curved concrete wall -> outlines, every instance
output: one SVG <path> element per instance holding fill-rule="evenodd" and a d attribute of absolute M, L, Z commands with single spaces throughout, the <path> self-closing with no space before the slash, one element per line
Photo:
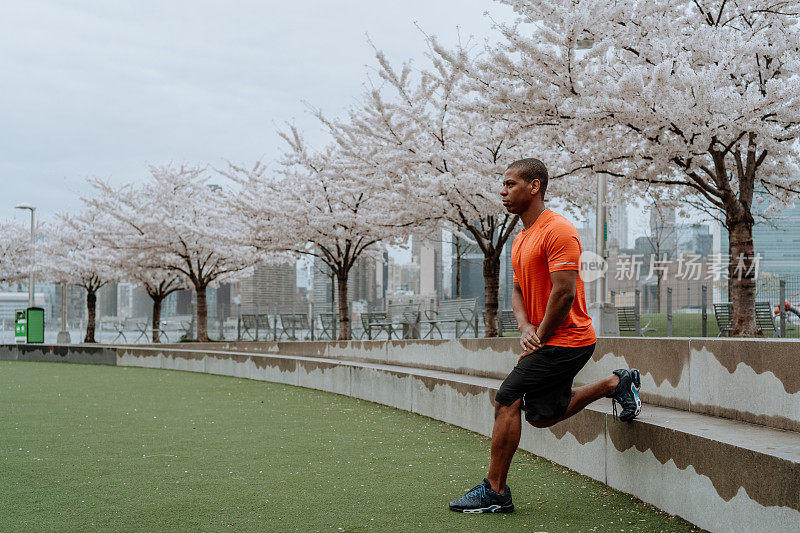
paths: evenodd
<path fill-rule="evenodd" d="M 748 340 L 696 338 L 618 338 L 599 338 L 593 358 L 594 364 L 588 365 L 576 378 L 577 384 L 587 383 L 609 375 L 616 368 L 636 367 L 642 371 L 642 398 L 650 404 L 724 417 L 794 431 L 800 431 L 800 341 L 780 339 Z M 317 342 L 210 343 L 199 346 L 203 349 L 321 357 L 433 369 L 503 379 L 517 361 L 519 346 L 516 338 L 450 340 Z M 168 345 L 184 349 L 187 345 Z"/>
<path fill-rule="evenodd" d="M 647 372 L 650 400 L 641 417 L 629 425 L 612 419 L 608 402 L 597 402 L 573 418 L 547 429 L 524 428 L 521 448 L 547 458 L 633 495 L 712 531 L 800 530 L 800 434 L 705 414 L 724 405 L 712 392 L 724 378 L 733 380 L 720 395 L 732 395 L 751 375 L 770 378 L 789 391 L 798 367 L 785 372 L 766 370 L 783 347 L 762 340 L 748 347 L 747 361 L 730 362 L 737 352 L 736 341 L 713 340 L 693 345 L 689 339 L 603 339 L 598 345 L 594 361 L 582 372 L 585 379 L 607 374 L 607 369 L 635 364 Z M 290 384 L 357 397 L 425 415 L 486 435 L 491 433 L 494 394 L 507 370 L 517 359 L 514 339 L 495 340 L 298 343 L 262 343 L 248 348 L 271 353 L 248 353 L 229 345 L 142 347 L 77 347 L 62 356 L 47 353 L 47 347 L 17 349 L 17 359 L 90 361 L 92 354 L 107 364 L 109 351 L 117 355 L 113 364 L 202 372 Z M 779 398 L 776 392 L 743 390 L 751 398 L 762 393 L 773 399 L 760 405 L 763 412 Z M 704 393 L 712 398 L 713 410 L 704 402 L 701 413 L 688 410 Z M 724 413 L 742 418 L 747 411 L 732 402 Z M 0 358 L 8 358 L 13 349 L 0 348 Z M 794 354 L 800 342 L 782 349 Z"/>

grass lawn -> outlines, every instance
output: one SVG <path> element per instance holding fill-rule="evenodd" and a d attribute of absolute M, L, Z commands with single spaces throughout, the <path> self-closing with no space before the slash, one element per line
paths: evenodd
<path fill-rule="evenodd" d="M 50 363 L 0 362 L 0 484 L 2 491 L 0 530 L 7 531 L 368 531 L 407 531 L 414 527 L 432 531 L 694 531 L 690 524 L 552 463 L 526 453 L 517 453 L 509 479 L 518 511 L 509 515 L 466 515 L 449 512 L 445 505 L 481 480 L 487 464 L 489 439 L 465 430 L 410 413 L 351 398 L 306 389 L 226 377 L 172 371 Z"/>

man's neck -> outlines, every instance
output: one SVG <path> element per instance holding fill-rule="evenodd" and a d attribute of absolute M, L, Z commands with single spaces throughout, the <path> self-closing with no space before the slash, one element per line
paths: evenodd
<path fill-rule="evenodd" d="M 523 225 L 524 229 L 526 230 L 530 228 L 544 211 L 547 209 L 543 202 L 533 202 L 525 212 L 520 215 Z"/>

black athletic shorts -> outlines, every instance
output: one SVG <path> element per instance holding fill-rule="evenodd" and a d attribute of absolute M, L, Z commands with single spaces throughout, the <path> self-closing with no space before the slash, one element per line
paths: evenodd
<path fill-rule="evenodd" d="M 571 399 L 571 390 L 574 378 L 591 357 L 596 344 L 583 347 L 560 347 L 547 345 L 522 359 L 514 368 L 501 385 L 495 398 L 498 403 L 509 406 L 522 397 L 522 408 L 526 414 L 526 421 L 549 420 L 559 418 L 564 414 Z"/>

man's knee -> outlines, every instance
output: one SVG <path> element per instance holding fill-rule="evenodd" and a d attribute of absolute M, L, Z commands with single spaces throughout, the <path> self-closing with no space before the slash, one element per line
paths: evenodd
<path fill-rule="evenodd" d="M 521 409 L 521 399 L 517 400 L 509 406 L 504 405 L 499 402 L 495 402 L 495 418 L 498 418 L 502 416 L 519 416 Z"/>

